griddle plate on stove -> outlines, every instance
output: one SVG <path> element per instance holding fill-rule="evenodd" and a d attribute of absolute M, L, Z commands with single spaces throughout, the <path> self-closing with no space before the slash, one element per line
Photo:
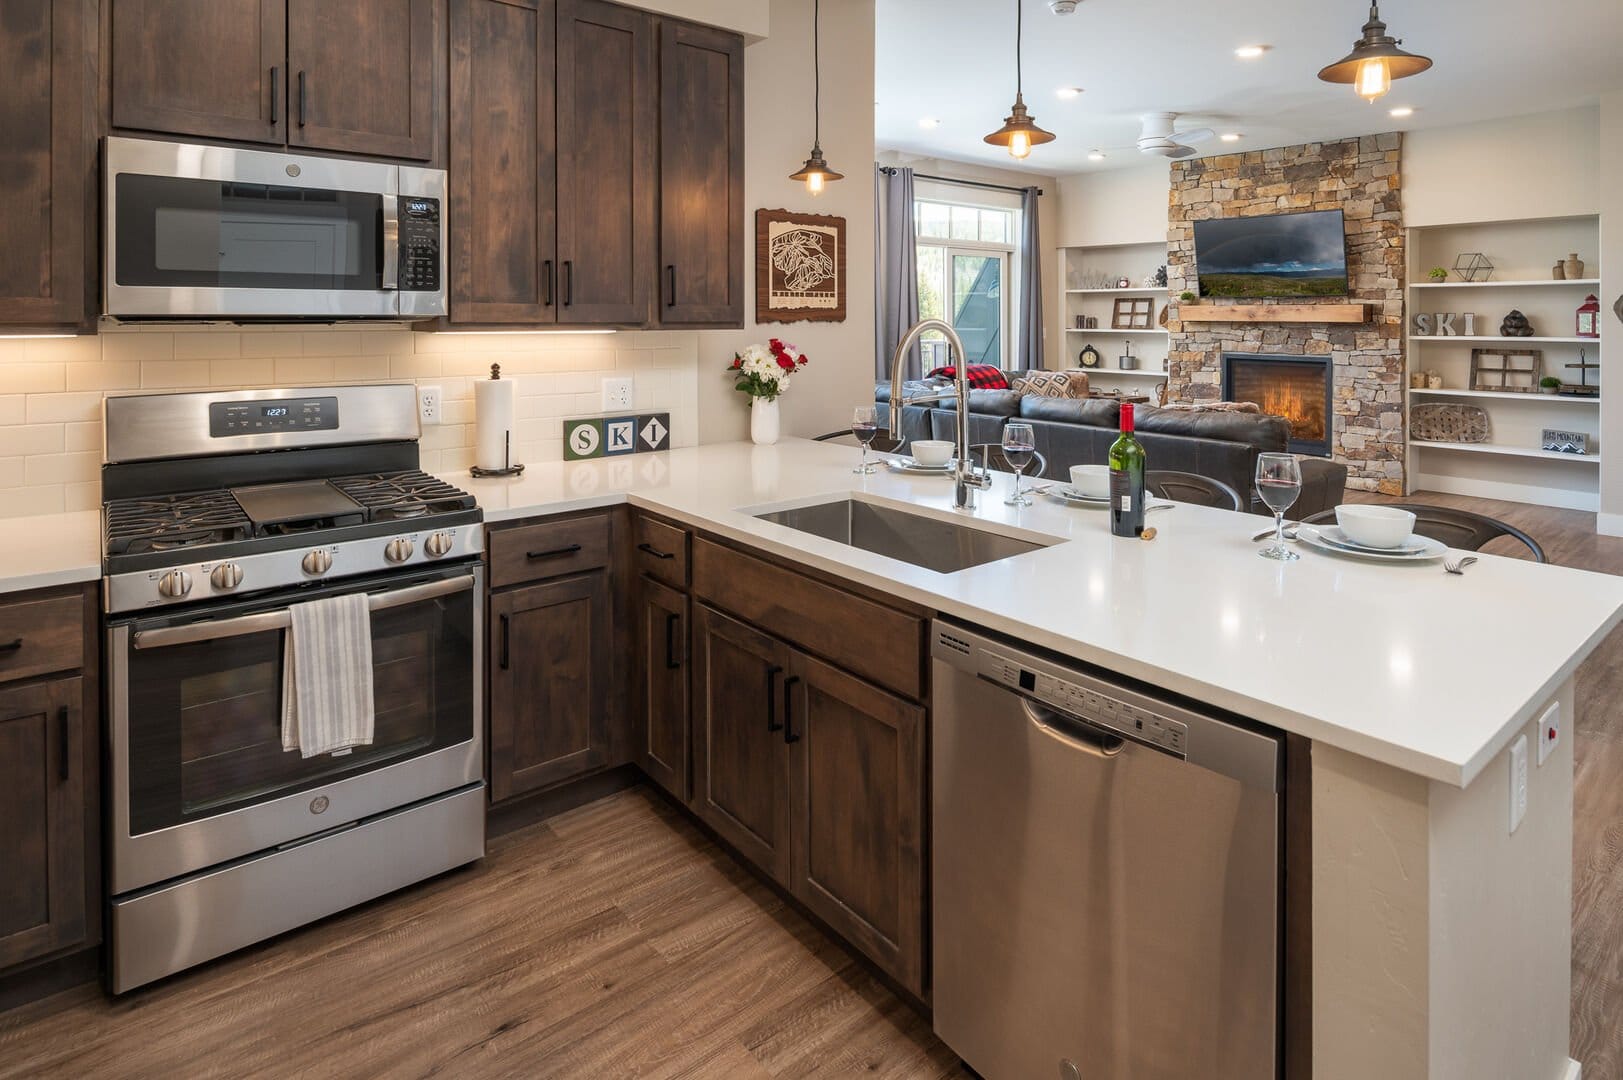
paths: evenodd
<path fill-rule="evenodd" d="M 230 489 L 231 493 L 255 526 L 256 535 L 274 534 L 362 523 L 366 518 L 365 509 L 325 480 L 308 480 Z"/>

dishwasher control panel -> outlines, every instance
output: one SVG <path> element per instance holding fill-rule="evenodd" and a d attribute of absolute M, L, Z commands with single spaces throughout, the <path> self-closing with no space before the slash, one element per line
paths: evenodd
<path fill-rule="evenodd" d="M 1020 692 L 1058 711 L 1151 745 L 1181 758 L 1187 755 L 1188 725 L 1156 712 L 1144 699 L 1083 676 L 1064 678 L 1025 667 L 1013 658 L 985 649 L 980 654 L 980 676 Z"/>

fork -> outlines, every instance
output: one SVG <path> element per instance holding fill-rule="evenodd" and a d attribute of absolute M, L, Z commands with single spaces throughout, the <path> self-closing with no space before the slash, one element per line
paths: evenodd
<path fill-rule="evenodd" d="M 1466 568 L 1478 561 L 1475 555 L 1467 555 L 1451 559 L 1445 556 L 1444 567 L 1446 573 L 1462 576 Z"/>

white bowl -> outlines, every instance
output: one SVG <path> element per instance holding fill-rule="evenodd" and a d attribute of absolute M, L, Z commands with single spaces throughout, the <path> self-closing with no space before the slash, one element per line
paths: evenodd
<path fill-rule="evenodd" d="M 919 464 L 930 467 L 944 466 L 951 459 L 954 449 L 954 443 L 946 440 L 915 440 L 911 445 L 912 455 Z"/>
<path fill-rule="evenodd" d="M 1069 470 L 1070 483 L 1073 490 L 1079 494 L 1092 498 L 1108 498 L 1110 490 L 1110 471 L 1107 465 L 1088 464 L 1072 466 Z"/>
<path fill-rule="evenodd" d="M 1343 533 L 1355 543 L 1374 548 L 1389 549 L 1403 545 L 1413 533 L 1416 514 L 1406 510 L 1375 504 L 1342 504 L 1335 508 L 1337 522 Z"/>

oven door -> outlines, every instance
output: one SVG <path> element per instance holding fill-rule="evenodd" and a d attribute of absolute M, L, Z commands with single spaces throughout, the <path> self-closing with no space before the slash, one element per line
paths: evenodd
<path fill-rule="evenodd" d="M 482 569 L 478 564 L 464 564 L 411 575 L 396 574 L 183 614 L 157 615 L 112 623 L 107 630 L 112 739 L 112 890 L 116 895 L 332 829 L 482 779 Z M 280 716 L 284 650 L 289 604 L 359 591 L 370 594 L 375 704 L 375 742 L 345 754 L 308 758 L 282 750 Z"/>
<path fill-rule="evenodd" d="M 386 164 L 111 137 L 106 142 L 105 313 L 128 318 L 195 317 L 250 318 L 296 317 L 391 318 L 402 315 L 401 280 L 400 251 L 400 168 Z M 412 315 L 434 307 L 430 296 L 416 292 L 407 296 Z M 431 170 L 411 170 L 417 189 L 444 175 Z M 414 189 L 406 194 L 427 197 L 437 210 L 444 192 Z"/>

